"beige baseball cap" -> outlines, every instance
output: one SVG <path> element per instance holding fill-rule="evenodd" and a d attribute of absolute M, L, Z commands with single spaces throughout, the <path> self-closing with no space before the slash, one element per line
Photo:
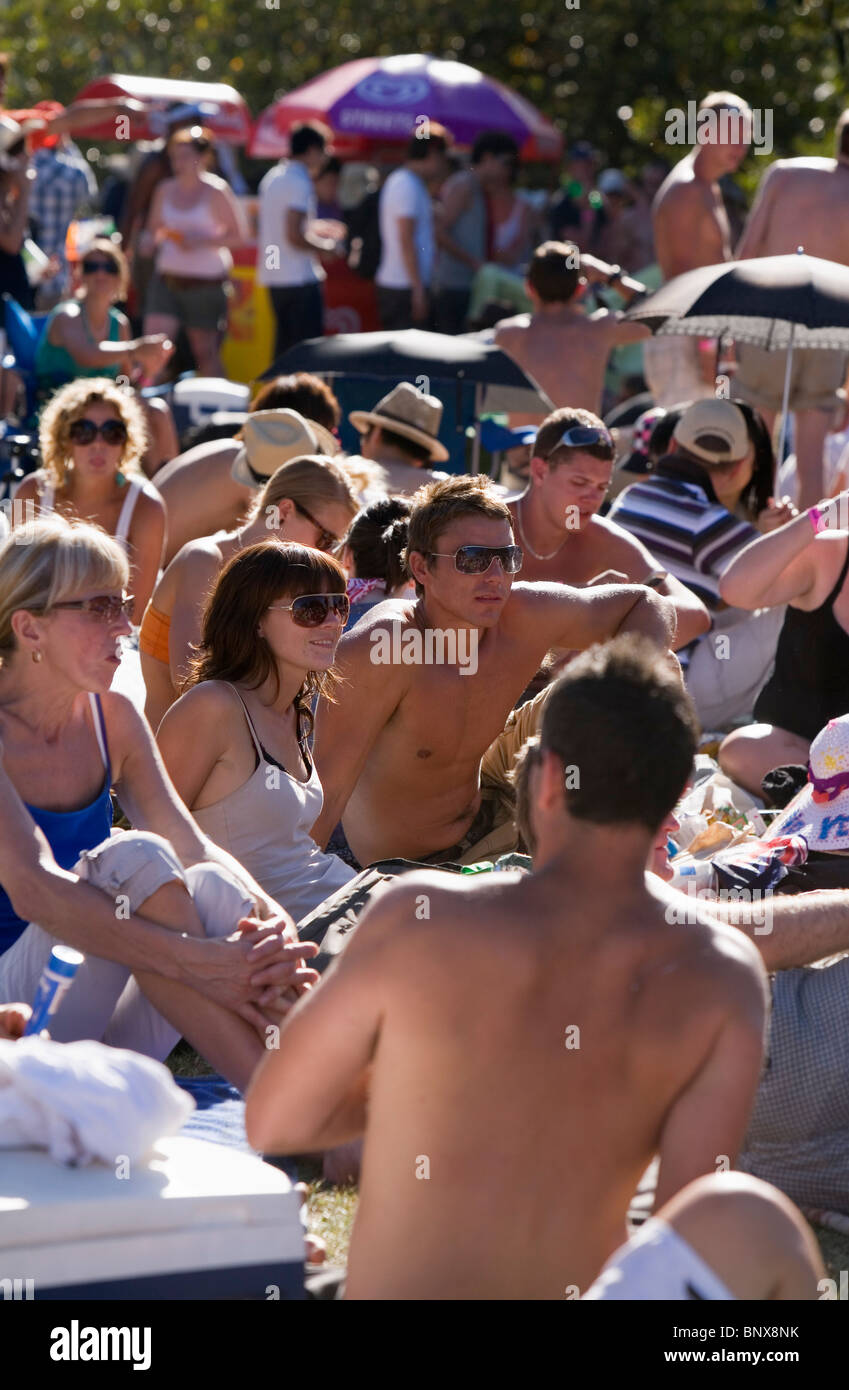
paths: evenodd
<path fill-rule="evenodd" d="M 258 412 L 248 415 L 242 427 L 242 445 L 232 465 L 231 474 L 233 480 L 247 487 L 260 488 L 281 465 L 299 456 L 322 454 L 332 457 L 340 452 L 340 446 L 330 432 L 315 422 L 306 419 L 296 411 L 286 408 Z"/>
<path fill-rule="evenodd" d="M 742 459 L 749 453 L 751 446 L 745 417 L 736 404 L 729 400 L 720 398 L 710 398 L 694 402 L 682 415 L 673 433 L 673 439 L 689 452 L 710 466 Z"/>

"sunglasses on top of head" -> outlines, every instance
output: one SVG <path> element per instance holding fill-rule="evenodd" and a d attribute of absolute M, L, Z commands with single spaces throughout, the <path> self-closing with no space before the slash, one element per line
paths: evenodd
<path fill-rule="evenodd" d="M 291 611 L 293 621 L 296 625 L 307 628 L 321 627 L 331 613 L 344 624 L 349 616 L 350 601 L 346 593 L 325 593 L 314 595 L 303 595 L 284 605 L 270 605 L 270 608 L 279 611 Z"/>
<path fill-rule="evenodd" d="M 102 259 L 87 258 L 82 261 L 81 266 L 83 273 L 87 275 L 96 273 L 99 271 L 117 277 L 120 272 L 117 263 L 106 258 Z"/>
<path fill-rule="evenodd" d="M 515 574 L 521 570 L 524 556 L 521 547 L 515 544 L 499 547 L 490 547 L 470 544 L 461 546 L 454 552 L 429 552 L 430 556 L 440 558 L 453 558 L 457 572 L 467 575 L 479 575 L 487 572 L 495 559 L 499 560 L 504 574 Z"/>
<path fill-rule="evenodd" d="M 588 447 L 597 444 L 612 445 L 612 438 L 608 431 L 597 427 L 581 426 L 574 426 L 567 429 L 549 452 L 549 456 L 558 449 L 564 446 L 576 448 Z"/>
<path fill-rule="evenodd" d="M 69 437 L 73 443 L 81 445 L 88 445 L 94 442 L 99 435 L 107 445 L 115 446 L 124 443 L 127 438 L 127 427 L 121 419 L 110 419 L 99 425 L 90 419 L 84 418 L 73 421 L 69 427 Z"/>

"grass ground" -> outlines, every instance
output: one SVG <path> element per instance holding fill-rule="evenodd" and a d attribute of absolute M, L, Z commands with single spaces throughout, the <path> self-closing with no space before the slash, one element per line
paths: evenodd
<path fill-rule="evenodd" d="M 357 1205 L 356 1188 L 330 1186 L 322 1181 L 319 1167 L 314 1161 L 304 1160 L 298 1166 L 300 1179 L 308 1185 L 307 1207 L 309 1228 L 312 1234 L 321 1238 L 326 1242 L 328 1263 L 345 1264 L 352 1225 Z M 814 1232 L 818 1240 L 829 1277 L 839 1282 L 841 1270 L 849 1270 L 849 1237 L 815 1225 Z M 168 1064 L 175 1076 L 193 1076 L 211 1074 L 211 1069 L 185 1041 L 181 1041 L 168 1059 Z"/>

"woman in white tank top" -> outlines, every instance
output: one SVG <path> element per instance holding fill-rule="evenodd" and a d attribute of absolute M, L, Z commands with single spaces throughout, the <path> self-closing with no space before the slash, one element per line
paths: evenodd
<path fill-rule="evenodd" d="M 135 396 L 108 378 L 79 378 L 56 392 L 42 412 L 39 429 L 42 469 L 25 479 L 16 492 L 13 520 L 19 525 L 52 511 L 96 523 L 121 543 L 130 561 L 130 590 L 134 598 L 132 622 L 138 626 L 154 587 L 162 559 L 165 537 L 165 507 L 158 493 L 142 472 L 141 462 L 148 440 L 143 413 Z"/>
<path fill-rule="evenodd" d="M 332 556 L 301 545 L 265 541 L 239 552 L 222 571 L 208 600 L 198 657 L 187 690 L 165 715 L 157 736 L 168 773 L 199 825 L 237 858 L 259 883 L 299 921 L 355 875 L 353 870 L 336 856 L 322 852 L 309 834 L 324 803 L 321 784 L 309 750 L 312 697 L 333 690 L 332 663 L 348 612 L 345 572 Z"/>
<path fill-rule="evenodd" d="M 172 339 L 181 325 L 185 327 L 199 375 L 225 376 L 218 352 L 226 322 L 228 280 L 232 267 L 231 249 L 248 241 L 248 226 L 240 205 L 225 181 L 205 171 L 211 151 L 210 133 L 199 126 L 177 131 L 168 141 L 168 151 L 174 175 L 157 186 L 146 228 L 138 244 L 143 255 L 156 250 L 155 270 L 145 299 L 144 334 L 166 333 Z"/>

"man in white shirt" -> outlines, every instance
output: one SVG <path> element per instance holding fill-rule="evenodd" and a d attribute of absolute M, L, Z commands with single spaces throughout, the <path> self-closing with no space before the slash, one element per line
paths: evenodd
<path fill-rule="evenodd" d="M 276 320 L 275 360 L 289 348 L 306 339 L 321 336 L 324 330 L 324 310 L 321 287 L 324 274 L 316 253 L 335 250 L 335 243 L 319 236 L 309 226 L 316 216 L 316 199 L 313 180 L 325 162 L 328 132 L 316 124 L 305 124 L 294 127 L 290 139 L 290 160 L 280 162 L 265 175 L 260 184 L 257 266 L 257 281 L 269 289 Z"/>
<path fill-rule="evenodd" d="M 388 177 L 381 192 L 379 210 L 382 251 L 376 278 L 379 314 L 382 327 L 387 330 L 424 326 L 428 316 L 428 299 L 435 249 L 433 208 L 428 184 L 442 182 L 448 171 L 449 133 L 440 125 L 431 121 L 410 138 L 405 163 Z"/>

